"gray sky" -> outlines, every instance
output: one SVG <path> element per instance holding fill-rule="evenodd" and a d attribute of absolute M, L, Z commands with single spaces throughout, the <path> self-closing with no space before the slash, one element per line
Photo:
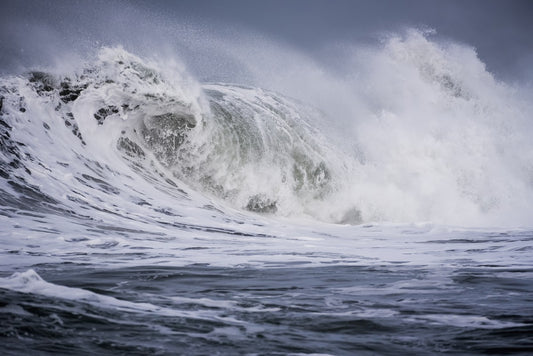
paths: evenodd
<path fill-rule="evenodd" d="M 42 0 L 21 1 L 3 0 L 0 18 L 0 71 L 6 72 L 37 64 L 52 56 L 55 48 L 83 48 L 101 44 L 134 43 L 149 46 L 152 39 L 167 35 L 175 29 L 176 36 L 188 36 L 192 33 L 214 33 L 228 31 L 248 31 L 258 33 L 317 57 L 324 56 L 324 48 L 339 42 L 367 42 L 376 40 L 378 34 L 384 31 L 397 31 L 409 26 L 419 27 L 424 26 L 436 29 L 439 36 L 452 39 L 475 47 L 490 71 L 504 79 L 518 79 L 525 75 L 533 75 L 533 1 L 527 0 L 266 0 L 202 0 L 116 1 L 88 0 L 84 1 Z"/>

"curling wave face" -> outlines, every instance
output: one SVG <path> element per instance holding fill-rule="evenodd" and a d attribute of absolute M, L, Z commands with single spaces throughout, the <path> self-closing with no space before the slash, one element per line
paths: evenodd
<path fill-rule="evenodd" d="M 4 106 L 5 127 L 11 129 L 9 122 L 41 121 L 38 130 L 45 133 L 51 144 L 58 146 L 70 146 L 78 155 L 97 162 L 102 166 L 113 166 L 111 156 L 119 156 L 141 175 L 158 179 L 165 175 L 164 183 L 172 182 L 168 177 L 180 180 L 180 186 L 189 186 L 213 198 L 220 198 L 237 208 L 262 213 L 287 215 L 309 213 L 306 207 L 308 202 L 323 199 L 334 190 L 335 162 L 326 162 L 326 156 L 335 157 L 328 143 L 317 130 L 307 124 L 303 115 L 320 115 L 316 111 L 276 94 L 259 89 L 219 84 L 199 85 L 178 71 L 174 71 L 170 75 L 157 71 L 157 64 L 144 62 L 139 58 L 121 49 L 102 49 L 97 63 L 89 65 L 72 76 L 60 76 L 42 72 L 30 72 L 26 78 L 10 78 L 2 90 Z M 13 143 L 13 150 L 5 153 L 5 163 L 11 161 L 9 155 L 18 155 L 17 166 L 25 167 L 17 144 Z M 8 178 L 13 167 L 3 163 L 2 172 Z M 99 184 L 105 185 L 101 178 L 91 179 Z M 7 130 L 5 140 L 11 140 Z M 65 135 L 65 131 L 71 131 L 72 135 Z"/>
<path fill-rule="evenodd" d="M 509 87 L 495 81 L 472 51 L 463 47 L 437 45 L 417 31 L 402 37 L 391 37 L 380 50 L 366 52 L 364 74 L 358 77 L 357 102 L 365 101 L 364 115 L 351 120 L 342 139 L 353 143 L 351 152 L 335 144 L 340 136 L 325 134 L 321 127 L 329 122 L 321 111 L 273 92 L 251 87 L 223 84 L 199 84 L 177 65 L 142 59 L 119 48 L 102 48 L 97 60 L 70 74 L 31 72 L 27 76 L 3 78 L 1 88 L 2 150 L 1 175 L 9 184 L 4 186 L 5 201 L 12 195 L 19 205 L 37 195 L 51 206 L 60 201 L 78 199 L 63 192 L 75 190 L 76 179 L 97 186 L 106 194 L 118 194 L 117 185 L 110 184 L 102 173 L 107 167 L 126 175 L 133 172 L 178 199 L 188 199 L 186 191 L 193 191 L 211 199 L 224 201 L 229 207 L 278 216 L 307 216 L 330 222 L 355 224 L 367 221 L 426 221 L 456 224 L 527 224 L 531 219 L 530 204 L 533 198 L 533 151 L 528 140 L 528 113 Z M 57 176 L 67 166 L 72 170 L 76 164 L 91 165 L 97 177 Z"/>

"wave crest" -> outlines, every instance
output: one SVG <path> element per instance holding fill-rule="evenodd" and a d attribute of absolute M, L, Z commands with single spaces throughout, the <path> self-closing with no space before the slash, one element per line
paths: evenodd
<path fill-rule="evenodd" d="M 426 221 L 456 224 L 527 224 L 531 218 L 533 150 L 529 141 L 531 126 L 528 120 L 531 110 L 508 85 L 495 81 L 471 48 L 452 43 L 440 44 L 430 40 L 427 34 L 412 30 L 404 36 L 392 36 L 379 48 L 360 52 L 354 62 L 359 71 L 357 84 L 345 83 L 342 98 L 353 97 L 356 115 L 344 121 L 342 135 L 331 135 L 322 130 L 330 121 L 322 111 L 271 91 L 252 87 L 219 83 L 199 84 L 176 62 L 142 59 L 119 48 L 103 48 L 96 62 L 87 64 L 75 74 L 58 76 L 34 71 L 24 78 L 10 78 L 2 88 L 2 117 L 17 121 L 24 115 L 49 127 L 52 121 L 63 123 L 73 136 L 57 136 L 63 146 L 76 145 L 85 157 L 112 165 L 111 153 L 155 184 L 172 178 L 210 197 L 222 199 L 235 208 L 284 216 L 309 216 L 326 221 L 349 223 L 368 221 Z M 347 151 L 341 141 L 352 143 L 352 152 Z M 46 121 L 38 115 L 45 112 Z"/>

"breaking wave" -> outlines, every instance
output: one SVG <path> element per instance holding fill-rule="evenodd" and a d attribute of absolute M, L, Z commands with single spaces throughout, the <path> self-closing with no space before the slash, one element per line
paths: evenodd
<path fill-rule="evenodd" d="M 336 100 L 342 99 L 342 105 L 326 107 L 323 102 L 291 91 L 291 96 L 308 99 L 307 103 L 261 88 L 221 83 L 199 83 L 182 67 L 171 61 L 141 58 L 119 47 L 101 49 L 97 59 L 83 64 L 71 72 L 32 71 L 22 76 L 3 77 L 1 84 L 1 151 L 0 168 L 4 205 L 29 204 L 34 199 L 56 207 L 76 200 L 76 185 L 80 182 L 97 187 L 104 193 L 93 206 L 105 205 L 107 196 L 120 196 L 120 183 L 109 177 L 137 175 L 181 201 L 191 199 L 191 192 L 225 204 L 229 208 L 287 217 L 304 217 L 339 223 L 432 221 L 437 223 L 471 225 L 527 225 L 532 221 L 533 181 L 533 147 L 531 143 L 531 107 L 518 89 L 495 80 L 471 48 L 451 43 L 437 43 L 418 31 L 408 31 L 404 36 L 390 36 L 379 48 L 360 50 L 349 63 L 352 75 L 344 78 Z M 94 175 L 82 174 L 73 161 L 93 167 Z M 345 117 L 331 117 L 334 112 Z"/>

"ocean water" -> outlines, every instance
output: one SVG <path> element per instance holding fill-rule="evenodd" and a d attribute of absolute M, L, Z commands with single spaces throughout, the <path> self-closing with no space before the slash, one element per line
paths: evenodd
<path fill-rule="evenodd" d="M 120 47 L 105 47 L 83 63 L 58 69 L 30 69 L 22 75 L 1 77 L 0 88 L 0 346 L 1 354 L 259 355 L 532 354 L 533 348 L 533 157 L 531 105 L 526 88 L 495 80 L 472 49 L 456 43 L 438 43 L 420 31 L 409 31 L 350 57 L 349 66 L 357 69 L 352 76 L 321 78 L 323 85 L 336 90 L 317 97 L 309 87 L 296 88 L 264 79 L 271 91 L 258 86 L 200 82 L 182 66 L 159 57 L 140 57 Z M 318 75 L 305 66 L 285 81 L 301 84 L 301 75 Z"/>

